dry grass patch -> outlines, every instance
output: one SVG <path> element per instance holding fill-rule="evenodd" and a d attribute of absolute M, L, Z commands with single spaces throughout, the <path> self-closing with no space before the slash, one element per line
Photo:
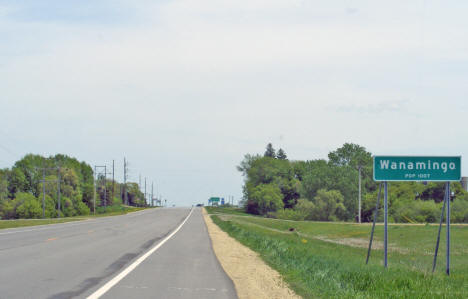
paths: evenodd
<path fill-rule="evenodd" d="M 278 272 L 274 270 L 270 267 L 261 259 L 257 253 L 246 247 L 231 237 L 217 226 L 207 214 L 205 210 L 202 210 L 215 253 L 226 273 L 230 276 L 234 283 L 238 295 L 240 299 L 274 299 L 301 298 L 293 292 L 283 280 Z"/>

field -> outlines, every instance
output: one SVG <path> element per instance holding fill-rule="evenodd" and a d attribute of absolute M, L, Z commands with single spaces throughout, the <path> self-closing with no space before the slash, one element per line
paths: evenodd
<path fill-rule="evenodd" d="M 228 214 L 236 215 L 249 216 L 249 214 L 245 213 L 243 209 L 236 208 L 232 207 L 211 207 L 207 206 L 205 208 L 209 214 L 213 214 L 217 213 Z"/>
<path fill-rule="evenodd" d="M 21 227 L 43 225 L 76 221 L 85 220 L 93 218 L 100 217 L 112 216 L 121 215 L 141 210 L 145 208 L 126 206 L 120 206 L 116 207 L 109 207 L 106 211 L 102 210 L 100 214 L 93 215 L 70 217 L 55 218 L 39 219 L 24 219 L 4 220 L 0 220 L 0 229 L 12 228 Z"/>
<path fill-rule="evenodd" d="M 305 298 L 468 298 L 468 225 L 451 225 L 452 240 L 451 245 L 451 274 L 448 278 L 445 274 L 445 227 L 442 233 L 436 272 L 432 274 L 432 263 L 438 227 L 437 225 L 401 225 L 393 224 L 389 226 L 389 244 L 388 269 L 383 269 L 383 225 L 377 225 L 372 253 L 368 266 L 365 261 L 371 228 L 370 224 L 334 223 L 280 220 L 246 216 L 229 211 L 225 214 L 219 209 L 207 209 L 211 213 L 216 212 L 212 217 L 215 223 L 232 236 L 255 251 L 272 267 L 281 273 L 284 278 L 297 293 Z"/>

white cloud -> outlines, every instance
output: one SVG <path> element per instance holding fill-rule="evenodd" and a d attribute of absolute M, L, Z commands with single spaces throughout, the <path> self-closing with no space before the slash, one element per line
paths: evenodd
<path fill-rule="evenodd" d="M 462 155 L 468 146 L 462 139 L 466 108 L 463 97 L 466 93 L 466 26 L 455 26 L 461 19 L 458 12 L 453 19 L 440 18 L 435 8 L 426 7 L 425 19 L 419 3 L 393 2 L 386 5 L 363 1 L 347 1 L 343 3 L 296 1 L 179 1 L 160 3 L 141 2 L 131 11 L 137 21 L 112 24 L 93 22 L 30 22 L 0 17 L 0 40 L 8 41 L 0 53 L 0 118 L 9 135 L 21 137 L 23 141 L 11 142 L 7 148 L 23 153 L 30 151 L 42 153 L 67 152 L 93 163 L 100 163 L 126 155 L 133 163 L 134 171 L 165 181 L 167 186 L 177 186 L 176 173 L 188 181 L 186 187 L 167 187 L 167 195 L 189 204 L 191 196 L 203 199 L 209 192 L 240 195 L 240 178 L 234 167 L 246 152 L 261 152 L 269 140 L 286 149 L 291 158 L 303 159 L 324 158 L 327 152 L 348 141 L 359 143 L 375 151 L 401 153 L 419 148 L 423 151 L 456 149 Z M 451 123 L 443 122 L 443 115 L 450 115 Z"/>
<path fill-rule="evenodd" d="M 407 100 L 396 100 L 394 101 L 380 101 L 382 102 L 363 104 L 364 103 L 356 104 L 352 103 L 345 105 L 337 107 L 337 112 L 349 112 L 362 114 L 361 113 L 379 114 L 391 112 L 402 113 L 408 112 L 406 108 L 409 101 Z"/>

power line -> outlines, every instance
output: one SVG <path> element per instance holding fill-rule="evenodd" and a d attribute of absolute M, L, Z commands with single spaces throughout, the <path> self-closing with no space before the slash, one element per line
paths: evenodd
<path fill-rule="evenodd" d="M 15 154 L 9 149 L 3 145 L 0 144 L 0 148 L 4 150 L 6 152 L 10 154 L 16 158 L 18 156 Z"/>
<path fill-rule="evenodd" d="M 9 148 L 4 145 L 0 144 L 0 148 L 2 148 L 2 149 L 16 158 L 18 158 L 18 155 L 14 153 L 15 152 L 9 149 Z M 18 145 L 18 141 L 15 141 L 12 137 L 7 134 L 2 130 L 0 128 L 0 133 L 2 136 L 7 138 L 11 140 L 9 141 L 14 141 L 12 142 L 17 144 L 15 145 Z"/>

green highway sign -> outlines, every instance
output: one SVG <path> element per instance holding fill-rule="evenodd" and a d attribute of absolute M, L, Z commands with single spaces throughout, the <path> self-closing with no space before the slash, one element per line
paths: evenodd
<path fill-rule="evenodd" d="M 373 171 L 375 181 L 461 181 L 461 156 L 374 156 Z"/>
<path fill-rule="evenodd" d="M 209 202 L 219 202 L 220 200 L 220 198 L 218 197 L 211 197 L 209 200 Z"/>

